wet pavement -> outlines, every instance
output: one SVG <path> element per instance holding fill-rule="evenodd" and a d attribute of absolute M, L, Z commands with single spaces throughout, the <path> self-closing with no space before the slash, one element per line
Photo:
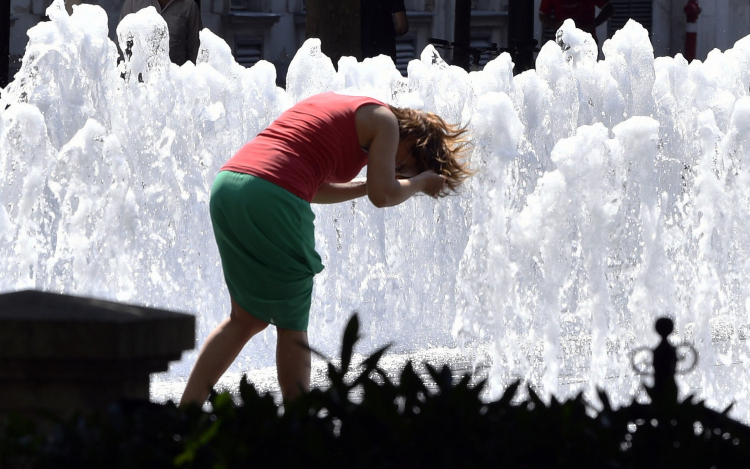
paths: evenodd
<path fill-rule="evenodd" d="M 424 365 L 428 364 L 440 370 L 444 365 L 449 365 L 456 383 L 467 373 L 472 373 L 472 384 L 487 378 L 491 361 L 488 345 L 473 351 L 441 347 L 409 353 L 388 353 L 380 360 L 380 366 L 391 381 L 397 381 L 405 364 L 411 360 L 416 372 L 421 376 L 429 389 L 436 387 Z M 163 375 L 153 375 L 151 383 L 151 401 L 155 402 L 178 401 L 185 387 L 185 377 L 167 377 Z M 275 367 L 247 370 L 248 379 L 260 393 L 270 392 L 277 402 L 281 401 Z M 311 375 L 311 387 L 328 387 L 326 362 L 318 359 L 313 359 Z M 242 372 L 227 372 L 215 386 L 218 391 L 226 390 L 233 394 L 237 394 Z M 359 363 L 367 357 L 355 353 L 352 363 Z M 335 359 L 333 364 L 340 365 Z"/>

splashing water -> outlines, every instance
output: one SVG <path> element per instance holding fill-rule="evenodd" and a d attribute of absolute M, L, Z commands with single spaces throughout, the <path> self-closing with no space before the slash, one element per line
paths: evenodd
<path fill-rule="evenodd" d="M 408 78 L 402 78 L 389 58 L 342 59 L 337 73 L 315 38 L 305 42 L 289 68 L 286 91 L 275 86 L 275 67 L 263 60 L 248 70 L 235 63 L 226 42 L 204 29 L 197 65 L 169 63 L 167 27 L 152 8 L 127 17 L 117 30 L 127 60 L 118 66 L 116 48 L 107 38 L 107 17 L 100 7 L 80 4 L 69 17 L 59 0 L 47 11 L 51 21 L 32 27 L 22 68 L 0 97 L 0 255 L 2 291 L 33 288 L 92 296 L 198 313 L 200 343 L 230 309 L 206 207 L 213 177 L 227 158 L 297 100 L 325 91 L 366 94 L 395 105 L 423 109 L 470 126 L 475 144 L 471 158 L 478 173 L 457 196 L 437 201 L 421 196 L 392 209 L 376 209 L 364 200 L 332 206 L 316 206 L 317 246 L 327 268 L 316 279 L 310 333 L 313 347 L 332 354 L 346 319 L 357 309 L 368 328 L 367 348 L 393 340 L 402 351 L 491 338 L 494 358 L 491 377 L 494 393 L 519 376 L 538 386 L 543 395 L 567 395 L 601 385 L 621 404 L 636 392 L 628 355 L 636 346 L 654 345 L 653 320 L 663 314 L 675 318 L 679 340 L 691 340 L 701 353 L 700 367 L 679 381 L 683 394 L 694 392 L 718 408 L 739 400 L 734 416 L 749 421 L 750 358 L 747 344 L 750 302 L 750 37 L 689 65 L 682 57 L 654 59 L 647 32 L 633 21 L 604 44 L 605 61 L 597 61 L 596 44 L 569 21 L 539 53 L 535 70 L 513 77 L 511 59 L 505 53 L 476 73 L 446 65 L 430 46 L 408 67 Z M 272 330 L 251 342 L 234 367 L 259 367 L 273 363 Z M 171 368 L 172 375 L 186 375 L 195 358 L 195 351 Z"/>

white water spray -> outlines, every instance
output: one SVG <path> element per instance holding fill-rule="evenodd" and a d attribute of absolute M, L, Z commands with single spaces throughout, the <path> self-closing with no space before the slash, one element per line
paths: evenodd
<path fill-rule="evenodd" d="M 354 309 L 359 311 L 368 332 L 364 350 L 392 340 L 404 351 L 490 337 L 493 341 L 493 390 L 520 376 L 537 385 L 544 395 L 568 395 L 602 385 L 621 404 L 636 391 L 628 354 L 637 346 L 656 344 L 652 324 L 659 314 L 674 317 L 680 340 L 691 340 L 702 354 L 699 368 L 680 379 L 682 393 L 695 392 L 717 408 L 738 400 L 736 416 L 748 422 L 750 273 L 750 37 L 689 65 L 682 57 L 654 59 L 647 32 L 633 21 L 604 44 L 605 61 L 597 61 L 593 39 L 566 21 L 560 32 L 560 44 L 545 43 L 534 70 L 512 77 L 512 63 L 506 53 L 472 74 L 445 64 L 430 46 L 408 67 L 408 78 L 401 78 L 389 58 L 342 59 L 337 73 L 314 39 L 304 43 L 289 68 L 286 91 L 276 87 L 274 66 L 263 60 L 249 70 L 237 65 L 224 41 L 204 29 L 197 66 L 169 64 L 166 25 L 150 8 L 128 17 L 117 28 L 121 44 L 132 42 L 127 60 L 117 68 L 116 48 L 107 38 L 106 15 L 97 6 L 79 5 L 69 17 L 59 0 L 47 10 L 51 21 L 33 27 L 21 70 L 0 97 L 0 241 L 1 291 L 36 288 L 194 312 L 199 316 L 199 343 L 228 312 L 228 301 L 206 207 L 211 183 L 220 166 L 239 148 L 297 100 L 326 90 L 370 95 L 387 102 L 436 112 L 451 122 L 468 123 L 474 135 L 473 165 L 478 171 L 458 196 L 437 201 L 421 196 L 392 209 L 375 209 L 366 200 L 316 208 L 318 249 L 327 267 L 316 279 L 310 333 L 313 347 L 334 354 L 344 323 Z M 273 361 L 270 331 L 249 345 L 234 369 L 267 366 Z M 172 375 L 185 375 L 194 361 L 194 352 L 172 368 Z"/>

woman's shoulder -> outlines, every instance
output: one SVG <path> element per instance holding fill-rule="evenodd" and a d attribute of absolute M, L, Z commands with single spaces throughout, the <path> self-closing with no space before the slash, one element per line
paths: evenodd
<path fill-rule="evenodd" d="M 368 96 L 358 95 L 352 95 L 344 94 L 332 93 L 333 95 L 340 96 L 342 99 L 357 103 L 378 104 L 378 105 L 386 107 L 386 103 L 385 103 L 380 100 Z"/>
<path fill-rule="evenodd" d="M 387 105 L 380 101 L 370 97 L 341 94 L 332 92 L 327 92 L 312 96 L 300 101 L 290 109 L 292 114 L 297 115 L 308 116 L 325 120 L 336 120 L 341 119 L 348 120 L 353 119 L 363 107 L 367 107 L 388 109 Z"/>
<path fill-rule="evenodd" d="M 363 104 L 377 104 L 383 106 L 387 106 L 385 103 L 375 98 L 367 96 L 351 94 L 330 91 L 313 95 L 297 103 L 298 105 L 311 104 L 319 104 L 331 106 L 343 105 L 344 106 L 348 104 L 358 107 Z"/>
<path fill-rule="evenodd" d="M 388 107 L 363 105 L 358 108 L 355 113 L 355 125 L 359 141 L 363 148 L 369 148 L 370 143 L 376 134 L 383 133 L 390 133 L 394 132 L 398 135 L 398 122 L 395 116 Z"/>

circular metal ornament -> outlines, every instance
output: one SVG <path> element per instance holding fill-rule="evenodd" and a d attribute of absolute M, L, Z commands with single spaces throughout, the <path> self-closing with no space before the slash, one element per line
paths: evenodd
<path fill-rule="evenodd" d="M 688 373 L 694 369 L 698 362 L 698 353 L 694 346 L 688 342 L 683 342 L 675 346 L 676 357 L 677 359 L 676 374 L 684 374 Z M 631 355 L 631 368 L 639 375 L 654 375 L 653 358 L 653 350 L 648 347 L 644 346 L 635 349 Z M 689 363 L 689 365 L 684 364 Z"/>
<path fill-rule="evenodd" d="M 688 342 L 684 342 L 676 345 L 677 365 L 676 374 L 686 374 L 694 369 L 698 362 L 698 352 L 692 344 Z M 688 362 L 691 359 L 689 366 L 682 365 Z"/>
<path fill-rule="evenodd" d="M 653 350 L 645 345 L 634 350 L 631 355 L 631 366 L 637 375 L 654 375 L 653 358 Z"/>

